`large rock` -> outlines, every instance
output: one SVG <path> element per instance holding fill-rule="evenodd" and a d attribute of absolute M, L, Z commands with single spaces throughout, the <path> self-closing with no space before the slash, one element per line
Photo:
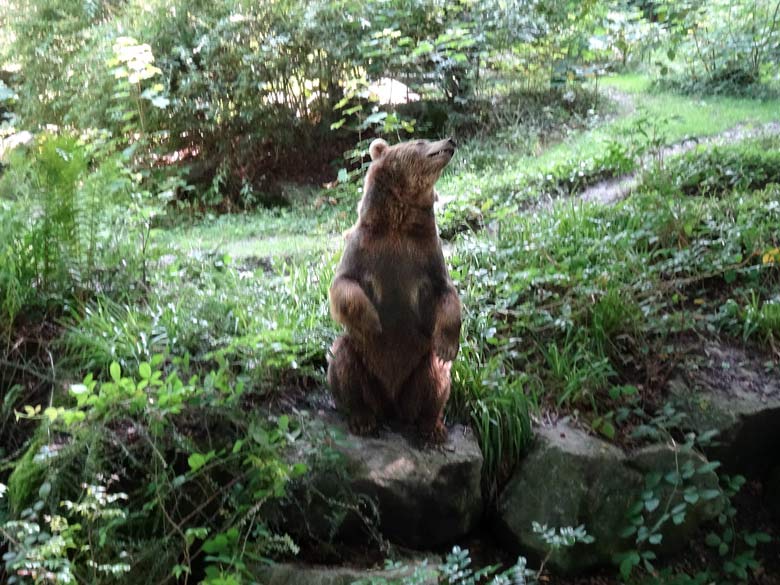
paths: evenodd
<path fill-rule="evenodd" d="M 498 500 L 498 514 L 503 533 L 513 551 L 543 558 L 547 551 L 546 543 L 532 529 L 533 521 L 551 527 L 577 526 L 584 524 L 589 534 L 595 538 L 595 542 L 561 549 L 550 557 L 548 565 L 558 572 L 571 573 L 608 562 L 612 554 L 620 549 L 620 541 L 617 535 L 626 524 L 626 513 L 642 483 L 642 474 L 626 467 L 624 453 L 618 448 L 567 425 L 562 424 L 537 429 L 534 445 L 518 467 Z"/>
<path fill-rule="evenodd" d="M 450 430 L 448 441 L 442 446 L 423 445 L 404 434 L 392 431 L 382 431 L 378 437 L 358 437 L 348 433 L 339 419 L 332 418 L 327 423 L 336 427 L 340 438 L 331 445 L 338 457 L 329 466 L 312 470 L 293 501 L 283 512 L 285 531 L 305 525 L 309 535 L 321 540 L 365 541 L 375 527 L 367 526 L 376 514 L 380 535 L 397 544 L 416 549 L 428 549 L 452 543 L 475 528 L 482 518 L 483 502 L 481 487 L 482 455 L 473 433 L 465 427 L 456 426 Z"/>
<path fill-rule="evenodd" d="M 407 437 L 391 432 L 377 438 L 352 438 L 338 448 L 350 463 L 353 489 L 374 499 L 378 505 L 381 531 L 389 540 L 414 548 L 429 548 L 453 542 L 473 529 L 480 520 L 483 510 L 481 482 L 482 455 L 473 433 L 465 427 L 457 426 L 450 431 L 448 442 L 441 447 L 421 447 L 410 442 Z"/>
<path fill-rule="evenodd" d="M 705 449 L 709 459 L 721 461 L 727 473 L 739 473 L 765 480 L 771 469 L 780 464 L 780 377 L 775 373 L 767 373 L 762 360 L 749 356 L 743 349 L 714 345 L 704 348 L 700 359 L 695 363 L 690 363 L 671 380 L 669 388 L 678 409 L 686 413 L 688 425 L 700 435 L 708 431 L 718 431 L 717 444 Z"/>
<path fill-rule="evenodd" d="M 499 499 L 497 509 L 499 531 L 513 552 L 543 559 L 548 551 L 548 546 L 532 528 L 534 521 L 552 528 L 584 526 L 594 542 L 560 549 L 551 555 L 548 565 L 559 573 L 571 574 L 611 562 L 614 555 L 632 547 L 620 535 L 628 525 L 628 511 L 639 498 L 649 474 L 656 472 L 666 475 L 689 458 L 704 464 L 705 460 L 694 454 L 685 454 L 665 445 L 651 446 L 628 456 L 618 447 L 563 423 L 537 429 L 534 443 L 530 451 L 519 465 Z M 670 552 L 681 549 L 690 535 L 704 521 L 713 517 L 720 509 L 715 503 L 702 501 L 690 507 L 683 523 L 679 525 L 667 521 L 663 527 L 662 551 Z M 670 485 L 657 487 L 662 500 L 671 508 L 680 502 L 680 494 Z M 696 485 L 717 486 L 717 478 L 711 471 L 695 479 Z"/>
<path fill-rule="evenodd" d="M 434 570 L 427 567 L 435 567 L 436 563 L 425 566 L 419 563 L 408 568 L 392 569 L 363 569 L 344 567 L 330 567 L 286 563 L 267 566 L 256 569 L 254 573 L 260 583 L 267 585 L 351 585 L 356 582 L 372 579 L 398 579 L 413 574 L 416 569 L 419 575 L 431 576 L 420 581 L 420 585 L 435 585 L 437 581 Z"/>

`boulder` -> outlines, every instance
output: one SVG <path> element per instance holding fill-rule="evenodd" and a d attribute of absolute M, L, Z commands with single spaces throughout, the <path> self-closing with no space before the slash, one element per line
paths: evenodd
<path fill-rule="evenodd" d="M 553 554 L 548 561 L 550 567 L 557 572 L 569 574 L 609 562 L 613 554 L 622 548 L 618 535 L 626 525 L 626 514 L 642 484 L 642 474 L 625 466 L 625 455 L 619 448 L 566 424 L 559 424 L 555 426 L 538 428 L 533 446 L 519 465 L 499 499 L 497 508 L 499 525 L 510 550 L 539 559 L 547 555 L 547 545 L 532 529 L 533 522 L 557 528 L 584 524 L 587 532 L 596 539 L 592 544 L 577 544 L 570 548 L 563 548 Z"/>
<path fill-rule="evenodd" d="M 360 438 L 352 436 L 339 448 L 353 470 L 351 479 L 353 490 L 370 497 L 377 503 L 382 534 L 390 540 L 412 548 L 429 548 L 452 543 L 475 528 L 482 515 L 481 471 L 483 458 L 475 436 L 467 427 L 457 426 L 450 430 L 448 442 L 440 447 L 416 445 L 406 437 L 395 432 L 388 432 L 377 438 Z"/>
<path fill-rule="evenodd" d="M 437 581 L 433 568 L 436 563 L 426 565 L 422 563 L 398 569 L 364 569 L 344 567 L 333 567 L 286 563 L 281 563 L 259 568 L 253 571 L 259 582 L 268 585 L 351 585 L 356 582 L 367 582 L 371 579 L 398 579 L 413 574 L 417 569 L 419 575 L 431 576 L 420 581 L 420 585 L 435 585 Z"/>
<path fill-rule="evenodd" d="M 767 372 L 761 360 L 750 356 L 744 349 L 717 345 L 710 345 L 704 349 L 699 359 L 675 375 L 669 383 L 669 390 L 677 408 L 686 414 L 688 424 L 692 430 L 700 434 L 710 431 L 718 431 L 716 444 L 704 449 L 709 459 L 721 461 L 727 473 L 738 473 L 764 480 L 772 469 L 780 463 L 777 449 L 780 445 L 780 375 Z"/>
<path fill-rule="evenodd" d="M 669 554 L 682 550 L 690 539 L 702 524 L 718 516 L 723 509 L 725 502 L 722 496 L 710 499 L 702 498 L 692 504 L 686 503 L 684 498 L 685 490 L 692 487 L 698 495 L 710 491 L 719 491 L 719 479 L 715 471 L 705 467 L 708 463 L 705 457 L 689 450 L 683 450 L 667 444 L 653 444 L 637 450 L 630 455 L 627 460 L 628 466 L 640 472 L 645 478 L 654 473 L 661 473 L 662 477 L 656 490 L 662 504 L 648 519 L 648 523 L 653 524 L 664 514 L 674 510 L 677 506 L 684 505 L 685 513 L 682 522 L 678 524 L 669 521 L 662 531 L 663 541 L 653 549 L 660 554 Z M 682 477 L 685 473 L 686 467 L 696 471 L 689 477 Z"/>
<path fill-rule="evenodd" d="M 707 461 L 703 457 L 664 445 L 651 445 L 628 455 L 618 447 L 561 421 L 553 426 L 538 428 L 532 447 L 515 471 L 499 498 L 496 518 L 500 535 L 513 553 L 528 555 L 538 560 L 547 556 L 548 546 L 532 528 L 534 522 L 553 528 L 584 526 L 594 542 L 561 549 L 551 554 L 547 565 L 558 573 L 572 574 L 612 562 L 614 555 L 630 548 L 633 544 L 620 536 L 628 525 L 629 509 L 639 500 L 649 474 L 658 473 L 665 477 L 690 460 L 698 470 Z M 687 506 L 684 523 L 665 522 L 662 529 L 663 539 L 656 552 L 675 552 L 685 547 L 690 536 L 703 522 L 714 517 L 721 510 L 719 502 L 702 500 Z M 682 501 L 682 491 L 668 483 L 657 487 L 662 504 L 657 515 L 671 509 Z M 713 471 L 706 471 L 687 481 L 698 487 L 717 487 L 717 477 Z"/>
<path fill-rule="evenodd" d="M 456 542 L 458 538 L 472 531 L 481 520 L 483 512 L 481 481 L 482 456 L 474 434 L 467 428 L 459 425 L 451 428 L 447 442 L 439 446 L 420 444 L 413 435 L 387 430 L 374 437 L 359 437 L 348 433 L 341 418 L 332 417 L 326 422 L 337 431 L 338 439 L 331 444 L 334 456 L 328 465 L 316 467 L 310 472 L 282 513 L 284 521 L 279 523 L 287 532 L 292 527 L 305 527 L 308 536 L 327 541 L 365 542 L 367 537 L 376 536 L 375 529 L 386 540 L 414 549 L 429 549 Z"/>

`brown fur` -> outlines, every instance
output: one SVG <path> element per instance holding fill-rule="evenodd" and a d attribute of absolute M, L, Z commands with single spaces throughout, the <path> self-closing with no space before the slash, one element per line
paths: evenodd
<path fill-rule="evenodd" d="M 372 432 L 381 420 L 392 417 L 414 424 L 428 437 L 441 442 L 447 435 L 441 418 L 450 390 L 450 366 L 458 351 L 461 320 L 461 304 L 447 272 L 433 214 L 434 184 L 454 152 L 454 142 L 447 140 L 437 142 L 413 141 L 390 147 L 381 139 L 371 144 L 372 163 L 367 175 L 357 223 L 350 231 L 345 251 L 330 290 L 330 304 L 333 317 L 346 327 L 346 333 L 332 345 L 328 371 L 328 379 L 338 407 L 348 414 L 352 431 L 363 435 Z"/>

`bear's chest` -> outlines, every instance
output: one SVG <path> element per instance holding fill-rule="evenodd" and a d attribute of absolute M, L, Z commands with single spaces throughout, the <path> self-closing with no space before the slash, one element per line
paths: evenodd
<path fill-rule="evenodd" d="M 396 330 L 413 331 L 429 334 L 432 327 L 433 309 L 435 295 L 432 262 L 430 255 L 421 253 L 418 249 L 410 249 L 403 245 L 394 245 L 375 251 L 371 269 L 364 274 L 363 288 L 379 312 L 383 328 L 389 333 Z"/>

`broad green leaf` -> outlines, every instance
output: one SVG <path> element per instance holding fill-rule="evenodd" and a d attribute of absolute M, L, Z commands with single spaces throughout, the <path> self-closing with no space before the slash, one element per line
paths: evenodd
<path fill-rule="evenodd" d="M 109 369 L 110 374 L 111 378 L 115 383 L 119 383 L 121 376 L 121 369 L 120 365 L 116 362 L 112 362 Z"/>

